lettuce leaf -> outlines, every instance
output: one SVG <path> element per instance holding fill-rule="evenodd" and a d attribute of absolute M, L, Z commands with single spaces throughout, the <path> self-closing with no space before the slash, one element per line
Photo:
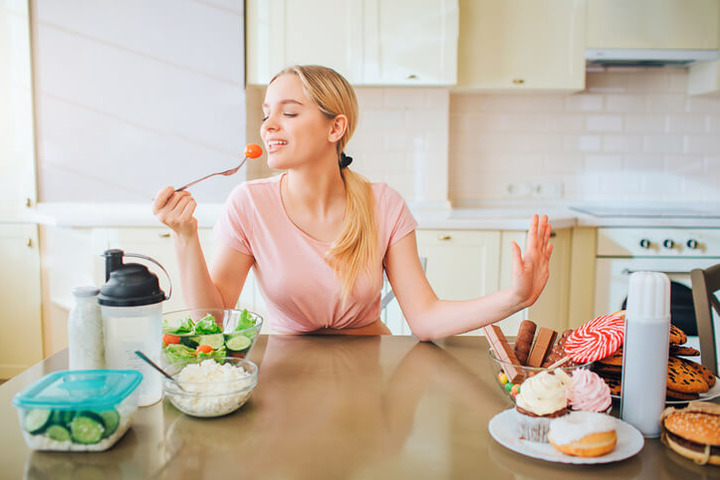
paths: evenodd
<path fill-rule="evenodd" d="M 250 313 L 247 309 L 243 309 L 240 316 L 238 323 L 234 331 L 236 332 L 239 331 L 254 327 L 255 325 L 255 321 L 252 317 Z"/>
<path fill-rule="evenodd" d="M 222 333 L 221 329 L 218 325 L 215 318 L 211 315 L 207 314 L 203 319 L 199 320 L 195 326 L 195 335 L 204 335 L 211 334 Z"/>
<path fill-rule="evenodd" d="M 170 344 L 163 349 L 163 353 L 167 362 L 173 363 L 180 360 L 196 357 L 195 349 L 189 347 L 181 344 Z"/>
<path fill-rule="evenodd" d="M 188 334 L 192 334 L 194 330 L 194 326 L 192 320 L 188 317 L 183 319 L 179 318 L 175 318 L 169 319 L 167 318 L 163 319 L 162 331 L 166 334 L 174 334 L 179 335 Z"/>

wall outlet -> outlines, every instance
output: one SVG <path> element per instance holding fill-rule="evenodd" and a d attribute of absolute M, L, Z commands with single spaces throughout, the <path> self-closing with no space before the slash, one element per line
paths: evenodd
<path fill-rule="evenodd" d="M 505 185 L 505 192 L 506 196 L 511 197 L 518 198 L 523 197 L 527 197 L 531 196 L 533 191 L 533 187 L 530 183 L 524 182 L 510 182 Z"/>
<path fill-rule="evenodd" d="M 532 193 L 533 197 L 550 198 L 558 198 L 562 197 L 563 193 L 563 186 L 562 182 L 541 182 L 533 185 Z"/>

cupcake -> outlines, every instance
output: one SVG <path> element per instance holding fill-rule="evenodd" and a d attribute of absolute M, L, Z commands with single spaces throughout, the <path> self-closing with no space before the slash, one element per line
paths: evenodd
<path fill-rule="evenodd" d="M 562 370 L 556 370 L 552 372 L 544 371 L 524 381 L 516 398 L 516 410 L 518 414 L 519 431 L 521 438 L 536 442 L 547 442 L 547 434 L 551 420 L 568 414 L 567 390 L 571 384 L 571 378 Z"/>
<path fill-rule="evenodd" d="M 600 412 L 609 413 L 612 408 L 612 402 L 609 387 L 603 379 L 594 372 L 586 369 L 577 369 L 573 371 L 570 386 L 568 390 L 568 401 L 571 410 L 576 411 Z"/>

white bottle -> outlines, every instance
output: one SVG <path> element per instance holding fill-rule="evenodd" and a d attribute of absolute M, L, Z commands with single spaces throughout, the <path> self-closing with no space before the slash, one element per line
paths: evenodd
<path fill-rule="evenodd" d="M 669 344 L 669 335 L 671 322 L 670 311 L 670 281 L 666 274 L 655 272 L 635 272 L 630 277 L 627 305 L 625 317 L 625 328 L 620 415 L 622 419 L 635 427 L 647 438 L 660 437 L 661 429 L 660 421 L 662 412 L 665 407 Z"/>
<path fill-rule="evenodd" d="M 75 303 L 69 314 L 68 323 L 68 341 L 69 359 L 68 366 L 69 370 L 101 369 L 105 368 L 105 354 L 103 321 L 98 300 L 99 289 L 93 286 L 75 287 L 73 291 Z"/>

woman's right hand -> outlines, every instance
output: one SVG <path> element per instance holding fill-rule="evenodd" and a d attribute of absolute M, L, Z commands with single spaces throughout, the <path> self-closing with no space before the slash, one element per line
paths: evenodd
<path fill-rule="evenodd" d="M 194 234 L 197 230 L 197 221 L 193 214 L 197 205 L 196 201 L 188 191 L 175 191 L 173 186 L 168 186 L 157 192 L 153 205 L 153 213 L 161 222 L 173 230 L 176 234 L 181 236 Z"/>

